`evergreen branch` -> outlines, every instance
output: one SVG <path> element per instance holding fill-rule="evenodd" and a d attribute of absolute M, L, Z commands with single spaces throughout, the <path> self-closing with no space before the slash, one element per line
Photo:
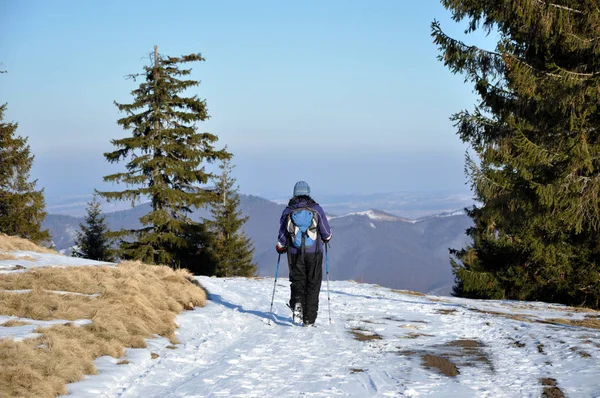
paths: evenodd
<path fill-rule="evenodd" d="M 551 3 L 541 0 L 536 0 L 538 4 L 540 4 L 556 8 L 565 10 L 571 12 L 583 15 L 584 14 L 585 14 L 583 11 L 575 9 L 565 6 L 559 4 Z"/>
<path fill-rule="evenodd" d="M 450 42 L 455 46 L 460 48 L 463 54 L 469 54 L 478 53 L 481 55 L 485 55 L 496 58 L 496 62 L 504 61 L 505 56 L 513 60 L 533 71 L 544 75 L 558 79 L 562 79 L 568 76 L 566 76 L 548 71 L 540 70 L 531 65 L 524 59 L 508 52 L 501 54 L 495 51 L 483 49 L 474 45 L 469 45 L 459 40 L 451 38 L 444 33 L 441 29 L 439 22 L 435 21 L 432 23 L 433 35 L 437 37 L 435 41 L 443 50 L 447 52 L 450 46 L 444 43 Z M 570 71 L 557 65 L 553 65 L 556 70 L 566 75 L 574 77 L 587 78 L 599 76 L 600 72 L 583 73 Z M 475 78 L 482 79 L 477 73 L 474 65 L 468 65 L 474 61 L 462 60 L 453 66 L 453 71 L 468 68 L 470 74 Z M 499 64 L 494 67 L 498 68 L 497 72 L 500 72 Z M 445 63 L 451 64 L 446 58 Z"/>
<path fill-rule="evenodd" d="M 590 43 L 600 40 L 600 37 L 590 38 L 592 39 L 586 39 L 579 36 L 575 34 L 568 32 L 567 35 L 577 39 L 585 43 Z"/>

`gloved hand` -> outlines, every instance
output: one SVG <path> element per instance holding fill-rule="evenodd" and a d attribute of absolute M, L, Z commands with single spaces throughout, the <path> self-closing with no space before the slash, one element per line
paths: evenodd
<path fill-rule="evenodd" d="M 287 247 L 282 245 L 278 242 L 277 241 L 276 248 L 277 253 L 282 254 L 286 252 L 287 251 Z"/>

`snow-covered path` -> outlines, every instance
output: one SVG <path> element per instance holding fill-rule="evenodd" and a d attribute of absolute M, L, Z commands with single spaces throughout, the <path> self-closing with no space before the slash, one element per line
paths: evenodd
<path fill-rule="evenodd" d="M 151 342 L 149 349 L 128 350 L 129 364 L 117 366 L 114 358 L 101 358 L 97 362 L 101 374 L 68 386 L 73 396 L 140 397 L 215 397 L 224 396 L 247 397 L 349 396 L 364 397 L 540 397 L 543 387 L 540 379 L 552 378 L 567 397 L 600 397 L 600 337 L 599 330 L 531 321 L 558 318 L 582 319 L 593 314 L 567 312 L 565 308 L 539 303 L 464 300 L 444 297 L 439 298 L 408 295 L 376 286 L 337 281 L 331 283 L 332 326 L 328 324 L 327 293 L 323 284 L 317 328 L 303 328 L 292 324 L 289 309 L 285 306 L 289 293 L 289 283 L 279 279 L 275 299 L 273 322 L 267 325 L 274 279 L 214 278 L 199 277 L 199 281 L 210 292 L 210 301 L 206 306 L 183 314 L 178 318 L 180 345 L 170 350 L 163 338 Z M 148 350 L 159 354 L 156 359 L 150 359 Z M 519 315 L 514 320 L 500 314 Z M 448 373 L 441 373 L 439 366 Z"/>

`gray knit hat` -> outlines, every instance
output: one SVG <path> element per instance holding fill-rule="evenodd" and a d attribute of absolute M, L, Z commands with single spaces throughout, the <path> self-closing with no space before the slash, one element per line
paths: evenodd
<path fill-rule="evenodd" d="M 300 181 L 295 184 L 293 194 L 295 196 L 301 196 L 305 195 L 306 196 L 310 196 L 310 188 L 308 184 L 304 181 Z"/>

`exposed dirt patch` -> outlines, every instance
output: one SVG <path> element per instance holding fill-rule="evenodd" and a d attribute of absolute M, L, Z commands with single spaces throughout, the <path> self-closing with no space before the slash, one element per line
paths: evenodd
<path fill-rule="evenodd" d="M 558 388 L 556 384 L 556 380 L 551 378 L 543 378 L 539 379 L 539 380 L 544 389 L 542 394 L 542 398 L 566 398 L 563 392 Z"/>
<path fill-rule="evenodd" d="M 168 349 L 174 350 L 177 349 L 177 346 L 173 345 L 169 345 L 165 347 Z"/>
<path fill-rule="evenodd" d="M 20 265 L 16 265 L 12 267 L 11 270 L 23 270 L 27 268 L 25 267 Z"/>
<path fill-rule="evenodd" d="M 374 332 L 358 328 L 353 328 L 350 333 L 353 335 L 356 340 L 361 341 L 367 341 L 382 340 L 382 336 Z"/>
<path fill-rule="evenodd" d="M 464 348 L 475 349 L 480 348 L 484 346 L 484 344 L 480 342 L 475 340 L 465 339 L 460 339 L 462 340 L 457 340 L 446 344 L 447 346 L 456 347 L 460 347 Z"/>
<path fill-rule="evenodd" d="M 584 351 L 579 351 L 578 353 L 581 357 L 586 358 L 590 357 L 592 356 L 588 353 Z"/>
<path fill-rule="evenodd" d="M 492 362 L 491 361 L 483 349 L 485 348 L 485 344 L 477 340 L 467 339 L 461 339 L 446 343 L 445 345 L 448 355 L 452 357 L 459 366 L 479 366 L 478 364 L 485 363 L 492 373 L 494 371 Z"/>
<path fill-rule="evenodd" d="M 525 347 L 526 344 L 520 342 L 520 341 L 516 341 L 511 344 L 512 345 L 518 348 L 522 348 Z"/>
<path fill-rule="evenodd" d="M 411 332 L 407 334 L 399 337 L 410 339 L 415 339 L 421 337 L 432 337 L 433 335 L 422 333 Z"/>
<path fill-rule="evenodd" d="M 392 289 L 392 292 L 402 294 L 417 296 L 426 296 L 424 293 L 407 290 L 400 290 Z"/>
<path fill-rule="evenodd" d="M 469 308 L 469 310 L 473 312 L 480 313 L 497 316 L 509 319 L 528 322 L 532 322 L 536 321 L 536 319 L 530 316 L 523 314 L 513 314 L 494 311 L 481 310 L 477 308 Z"/>
<path fill-rule="evenodd" d="M 121 360 L 116 363 L 118 365 L 123 365 L 130 364 L 130 361 L 126 360 Z"/>
<path fill-rule="evenodd" d="M 457 312 L 457 310 L 455 309 L 436 309 L 436 311 L 437 313 L 447 315 L 452 314 Z"/>
<path fill-rule="evenodd" d="M 545 346 L 542 344 L 538 344 L 537 347 L 539 353 L 544 353 L 543 347 Z"/>
<path fill-rule="evenodd" d="M 435 302 L 445 303 L 449 303 L 450 301 L 442 299 L 436 298 L 430 298 L 430 301 Z"/>
<path fill-rule="evenodd" d="M 566 319 L 562 318 L 558 318 L 543 320 L 537 320 L 537 322 L 542 323 L 559 324 L 566 325 L 583 327 L 596 329 L 600 329 L 600 319 L 593 317 L 587 317 L 584 319 L 580 320 Z"/>
<path fill-rule="evenodd" d="M 365 370 L 360 368 L 350 368 L 350 373 L 352 374 L 357 373 L 361 373 L 365 372 Z"/>
<path fill-rule="evenodd" d="M 423 366 L 428 369 L 432 368 L 436 368 L 439 372 L 447 376 L 451 377 L 455 377 L 460 373 L 456 365 L 449 360 L 440 356 L 432 355 L 427 354 L 423 356 Z"/>
<path fill-rule="evenodd" d="M 30 323 L 25 321 L 17 320 L 10 320 L 6 322 L 0 325 L 0 326 L 7 327 L 16 327 L 21 326 L 30 325 Z"/>
<path fill-rule="evenodd" d="M 398 354 L 411 357 L 421 357 L 426 368 L 438 368 L 442 374 L 452 377 L 460 373 L 459 369 L 463 368 L 472 367 L 481 368 L 483 363 L 493 374 L 494 370 L 493 365 L 484 351 L 485 345 L 480 341 L 468 339 L 463 339 L 452 341 L 445 344 L 432 346 L 425 350 L 402 350 Z"/>

